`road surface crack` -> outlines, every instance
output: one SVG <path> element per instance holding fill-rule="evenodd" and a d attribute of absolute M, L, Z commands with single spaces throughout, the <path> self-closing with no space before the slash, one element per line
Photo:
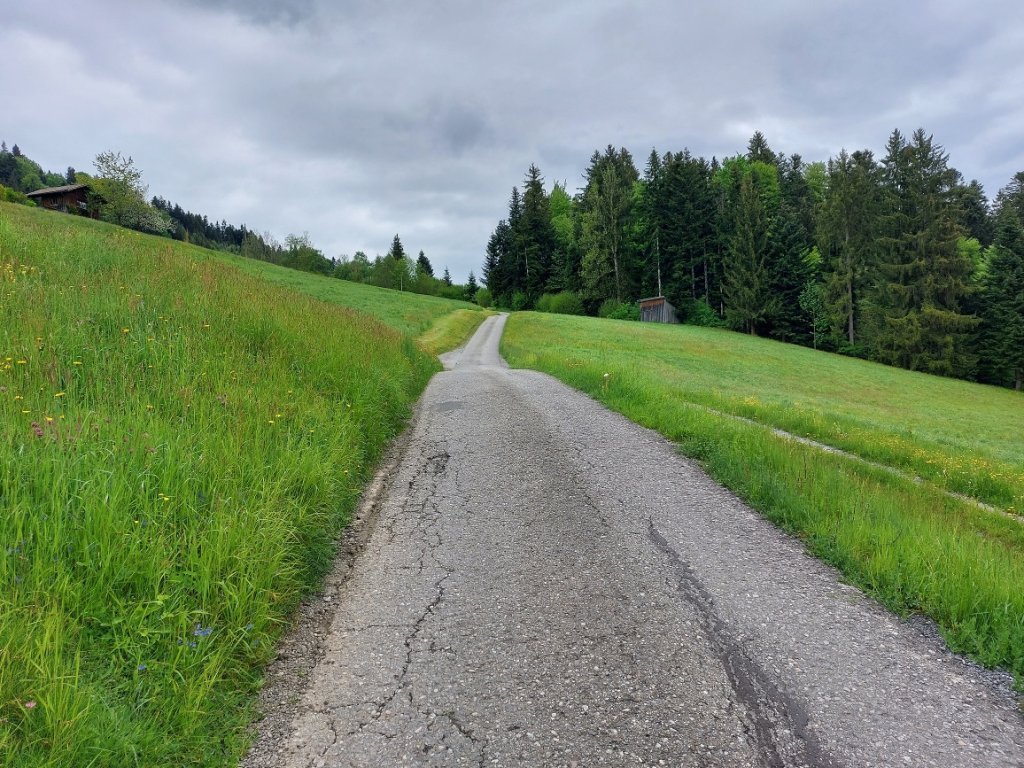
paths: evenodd
<path fill-rule="evenodd" d="M 445 449 L 427 456 L 409 483 L 409 498 L 422 497 L 422 503 L 403 507 L 402 512 L 416 516 L 412 530 L 423 536 L 423 549 L 418 562 L 420 574 L 428 568 L 428 559 L 444 573 L 434 583 L 434 596 L 416 619 L 404 640 L 405 656 L 391 691 L 377 703 L 367 719 L 360 722 L 346 736 L 353 736 L 379 720 L 406 685 L 406 680 L 416 652 L 414 647 L 428 619 L 438 611 L 445 598 L 445 582 L 453 575 L 453 569 L 438 560 L 436 550 L 442 546 L 443 540 L 437 528 L 440 523 L 440 512 L 433 500 L 436 493 L 437 479 L 445 470 L 450 456 Z M 420 488 L 422 478 L 431 478 L 428 487 Z"/>
<path fill-rule="evenodd" d="M 698 621 L 710 645 L 723 667 L 737 700 L 746 712 L 746 728 L 765 768 L 786 768 L 790 766 L 811 766 L 815 768 L 840 768 L 840 764 L 820 743 L 809 727 L 809 717 L 804 708 L 780 689 L 759 664 L 747 654 L 740 643 L 733 639 L 726 623 L 717 613 L 712 596 L 700 581 L 688 563 L 678 554 L 655 526 L 653 519 L 649 519 L 649 538 L 669 560 L 675 573 L 678 590 L 696 610 Z"/>

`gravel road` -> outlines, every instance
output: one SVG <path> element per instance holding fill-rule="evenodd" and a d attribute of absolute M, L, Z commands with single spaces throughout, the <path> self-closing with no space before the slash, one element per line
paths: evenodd
<path fill-rule="evenodd" d="M 245 766 L 370 766 L 1024 766 L 1024 724 L 1017 698 L 987 674 L 946 651 L 936 637 L 885 612 L 705 475 L 665 441 L 540 373 L 508 370 L 496 352 L 504 317 L 489 318 L 463 351 L 450 354 L 424 394 L 400 460 L 387 482 L 365 545 L 336 589 L 319 654 L 298 701 L 285 706 L 287 728 L 259 740 Z"/>

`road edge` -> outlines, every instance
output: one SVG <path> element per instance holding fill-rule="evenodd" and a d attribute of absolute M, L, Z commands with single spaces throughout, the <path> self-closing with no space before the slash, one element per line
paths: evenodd
<path fill-rule="evenodd" d="M 337 597 L 350 577 L 355 563 L 376 528 L 381 508 L 386 500 L 389 483 L 407 450 L 415 427 L 421 417 L 422 392 L 404 429 L 389 445 L 371 480 L 364 489 L 351 520 L 338 538 L 335 559 L 319 590 L 305 598 L 289 619 L 289 627 L 278 642 L 276 656 L 265 668 L 263 686 L 258 695 L 248 733 L 251 741 L 238 764 L 239 768 L 272 768 L 280 763 L 285 745 L 292 733 L 296 709 L 309 685 L 311 672 L 326 654 L 325 642 L 339 604 Z"/>

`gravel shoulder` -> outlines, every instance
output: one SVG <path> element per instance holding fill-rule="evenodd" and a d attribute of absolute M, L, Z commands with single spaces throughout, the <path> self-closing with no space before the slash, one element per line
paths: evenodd
<path fill-rule="evenodd" d="M 665 441 L 541 373 L 507 370 L 496 351 L 504 318 L 489 318 L 463 351 L 446 357 L 448 371 L 434 377 L 419 405 L 416 417 L 360 513 L 321 599 L 305 607 L 268 676 L 258 740 L 242 766 L 576 766 L 629 765 L 716 766 L 1024 766 L 1024 718 L 1005 676 L 986 672 L 949 653 L 927 623 L 901 621 L 868 599 L 713 481 Z"/>

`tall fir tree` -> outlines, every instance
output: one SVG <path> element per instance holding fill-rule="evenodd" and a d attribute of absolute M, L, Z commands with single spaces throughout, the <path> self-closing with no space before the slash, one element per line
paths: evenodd
<path fill-rule="evenodd" d="M 523 213 L 523 203 L 518 187 L 514 186 L 510 195 L 508 215 L 508 252 L 509 262 L 505 269 L 507 284 L 507 290 L 510 295 L 519 292 L 525 292 L 526 284 L 527 269 L 523 251 L 521 234 L 522 230 L 521 224 Z"/>
<path fill-rule="evenodd" d="M 976 179 L 965 185 L 959 179 L 952 191 L 952 199 L 961 233 L 966 237 L 975 238 L 983 247 L 992 244 L 994 233 L 994 223 L 991 215 L 989 202 L 980 183 Z"/>
<path fill-rule="evenodd" d="M 1017 207 L 1024 209 L 1024 193 L 1019 182 L 1024 182 L 1024 173 L 1017 175 L 1017 200 L 1011 185 L 997 195 L 994 242 L 989 251 L 985 274 L 982 281 L 981 326 L 979 332 L 980 376 L 983 380 L 1003 386 L 1011 386 L 1018 390 L 1024 389 L 1024 220 L 1018 216 Z"/>
<path fill-rule="evenodd" d="M 880 168 L 869 150 L 855 152 L 851 155 L 844 151 L 828 162 L 826 189 L 817 220 L 817 243 L 822 259 L 823 282 L 822 303 L 831 326 L 831 336 L 836 347 L 854 350 L 860 339 L 862 306 L 874 281 L 877 266 L 876 251 L 877 220 L 879 215 L 881 189 Z"/>
<path fill-rule="evenodd" d="M 877 355 L 883 362 L 941 375 L 969 376 L 976 361 L 969 344 L 978 320 L 960 311 L 969 293 L 972 267 L 959 249 L 956 210 L 951 200 L 958 173 L 948 165 L 948 154 L 919 128 L 908 142 L 897 130 L 890 136 L 883 168 L 886 214 L 881 218 L 882 283 L 879 300 L 882 315 L 876 343 Z"/>
<path fill-rule="evenodd" d="M 610 298 L 622 302 L 629 292 L 627 269 L 633 256 L 628 249 L 627 235 L 634 202 L 634 185 L 640 177 L 628 151 L 623 148 L 616 150 L 609 144 L 604 154 L 595 151 L 587 172 L 587 183 L 582 200 L 584 251 L 581 266 L 581 274 L 584 291 L 589 302 L 594 306 Z"/>
<path fill-rule="evenodd" d="M 764 135 L 761 131 L 755 131 L 748 143 L 746 158 L 752 162 L 760 162 L 768 164 L 776 164 L 778 160 L 776 155 L 770 148 Z"/>
<path fill-rule="evenodd" d="M 423 250 L 420 250 L 417 259 L 417 270 L 422 273 L 433 277 L 434 275 L 433 268 L 429 260 L 426 256 Z"/>
<path fill-rule="evenodd" d="M 694 158 L 687 150 L 676 153 L 667 153 L 661 160 L 661 170 L 653 195 L 652 215 L 657 227 L 657 259 L 664 285 L 663 291 L 670 301 L 680 307 L 685 307 L 700 297 L 707 298 L 712 286 L 709 259 L 713 203 L 710 185 L 710 170 L 704 158 Z"/>
<path fill-rule="evenodd" d="M 814 242 L 814 203 L 811 189 L 804 175 L 805 167 L 799 154 L 786 158 L 780 158 L 777 168 L 777 176 L 780 190 L 778 211 L 771 224 L 769 238 L 769 266 L 771 291 L 777 302 L 777 307 L 768 329 L 768 335 L 779 340 L 806 344 L 812 340 L 812 330 L 806 312 L 800 303 L 800 297 L 812 276 L 811 264 L 807 259 Z"/>
<path fill-rule="evenodd" d="M 390 248 L 388 252 L 388 256 L 396 260 L 400 260 L 406 257 L 405 251 L 398 234 L 395 234 Z"/>
<path fill-rule="evenodd" d="M 723 291 L 726 317 L 735 328 L 757 335 L 759 328 L 777 311 L 778 299 L 771 293 L 770 276 L 768 265 L 768 221 L 763 194 L 757 174 L 750 172 L 743 174 L 739 182 L 738 196 L 734 210 L 734 224 L 725 265 Z"/>
<path fill-rule="evenodd" d="M 524 288 L 531 304 L 544 292 L 550 279 L 552 254 L 555 248 L 555 235 L 551 220 L 548 197 L 544 189 L 544 180 L 536 165 L 531 164 L 524 181 L 524 189 L 522 201 L 522 214 L 519 221 L 518 241 L 522 250 L 526 270 Z"/>

